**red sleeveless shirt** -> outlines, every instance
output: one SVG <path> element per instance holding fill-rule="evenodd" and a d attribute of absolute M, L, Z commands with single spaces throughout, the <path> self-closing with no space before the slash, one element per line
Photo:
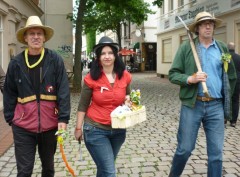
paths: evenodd
<path fill-rule="evenodd" d="M 111 124 L 111 119 L 110 115 L 113 110 L 117 107 L 123 104 L 125 100 L 127 86 L 129 85 L 132 79 L 131 75 L 128 71 L 124 71 L 122 78 L 121 77 L 120 81 L 117 75 L 113 86 L 110 84 L 105 74 L 103 73 L 101 77 L 97 80 L 93 80 L 89 73 L 84 79 L 84 81 L 87 86 L 93 90 L 92 95 L 92 99 L 89 107 L 86 114 L 90 118 L 94 121 L 102 124 L 109 125 Z"/>

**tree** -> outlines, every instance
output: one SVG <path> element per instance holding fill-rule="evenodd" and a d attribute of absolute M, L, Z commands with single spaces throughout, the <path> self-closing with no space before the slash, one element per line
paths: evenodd
<path fill-rule="evenodd" d="M 87 34 L 86 32 L 87 47 L 87 56 L 91 55 L 92 50 L 96 42 L 96 31 L 94 30 L 88 30 Z"/>
<path fill-rule="evenodd" d="M 77 15 L 75 23 L 76 25 L 75 43 L 75 50 L 74 67 L 74 71 L 73 86 L 76 91 L 79 92 L 81 91 L 82 71 L 81 68 L 82 62 L 81 62 L 82 44 L 82 40 L 83 20 L 84 12 L 86 8 L 86 4 L 87 0 L 80 0 L 80 3 L 79 3 Z"/>
<path fill-rule="evenodd" d="M 97 30 L 101 32 L 103 31 L 110 30 L 115 31 L 117 34 L 119 43 L 121 40 L 120 31 L 121 23 L 124 23 L 125 21 L 129 21 L 133 23 L 140 24 L 147 18 L 147 13 L 153 13 L 149 8 L 148 10 L 149 4 L 141 0 L 76 0 L 77 13 L 69 14 L 68 17 L 74 22 L 76 26 L 75 45 L 75 53 L 74 74 L 73 85 L 76 90 L 79 91 L 81 90 L 82 73 L 81 72 L 81 59 L 82 43 L 82 39 L 83 29 L 86 31 L 90 29 L 93 30 Z M 163 0 L 154 0 L 153 4 L 161 8 Z"/>
<path fill-rule="evenodd" d="M 118 40 L 119 45 L 121 46 L 121 31 L 120 33 L 122 23 L 131 22 L 140 25 L 143 21 L 147 19 L 148 15 L 148 14 L 155 13 L 149 9 L 149 4 L 144 2 L 141 0 L 116 0 L 112 1 L 108 0 L 89 0 L 89 2 L 87 5 L 86 11 L 84 19 L 84 27 L 86 30 L 92 28 L 90 29 L 94 28 L 99 32 L 103 32 L 107 30 L 111 30 L 117 34 Z"/>

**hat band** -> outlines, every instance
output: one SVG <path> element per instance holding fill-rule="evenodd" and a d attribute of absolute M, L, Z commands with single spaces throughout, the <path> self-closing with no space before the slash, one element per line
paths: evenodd
<path fill-rule="evenodd" d="M 213 17 L 209 16 L 204 16 L 200 18 L 196 21 L 200 21 L 202 19 L 206 18 L 210 18 L 211 20 L 215 20 Z"/>

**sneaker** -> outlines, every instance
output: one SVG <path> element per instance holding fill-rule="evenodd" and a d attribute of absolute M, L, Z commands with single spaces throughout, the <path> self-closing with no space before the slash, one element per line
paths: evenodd
<path fill-rule="evenodd" d="M 230 126 L 232 127 L 236 127 L 236 123 L 231 123 Z"/>

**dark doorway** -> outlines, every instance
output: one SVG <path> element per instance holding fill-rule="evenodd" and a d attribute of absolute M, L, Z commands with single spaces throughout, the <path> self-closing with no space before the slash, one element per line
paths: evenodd
<path fill-rule="evenodd" d="M 155 43 L 145 43 L 144 45 L 146 53 L 146 57 L 145 70 L 148 71 L 156 71 L 156 64 L 157 66 L 156 59 L 156 48 L 157 44 Z"/>

